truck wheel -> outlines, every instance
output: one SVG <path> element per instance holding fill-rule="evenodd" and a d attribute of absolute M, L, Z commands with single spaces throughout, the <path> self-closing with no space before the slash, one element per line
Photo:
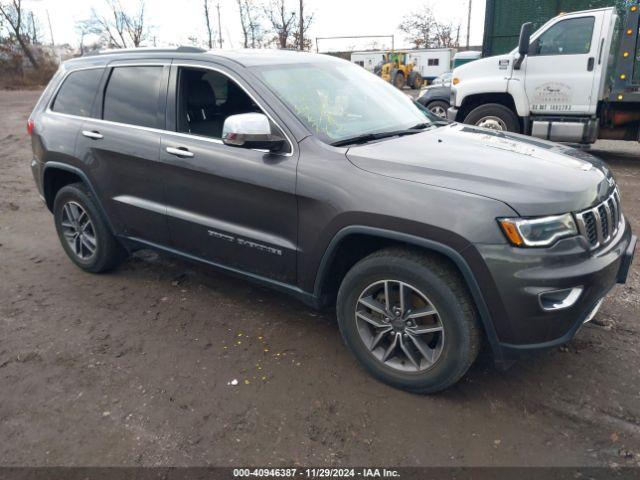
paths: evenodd
<path fill-rule="evenodd" d="M 413 71 L 411 75 L 411 87 L 414 89 L 419 90 L 423 85 L 424 81 L 421 75 L 416 71 Z"/>
<path fill-rule="evenodd" d="M 403 73 L 401 72 L 397 72 L 393 78 L 394 86 L 399 89 L 403 89 L 405 85 L 405 78 Z"/>
<path fill-rule="evenodd" d="M 434 101 L 427 104 L 426 107 L 430 112 L 439 117 L 447 119 L 447 111 L 450 105 L 447 102 L 438 100 L 439 101 Z"/>
<path fill-rule="evenodd" d="M 520 124 L 518 118 L 514 112 L 503 105 L 494 103 L 492 104 L 487 104 L 477 107 L 470 112 L 465 119 L 464 123 L 486 128 L 503 131 L 507 131 L 516 133 L 520 133 Z"/>
<path fill-rule="evenodd" d="M 338 292 L 337 313 L 340 330 L 344 340 L 362 366 L 378 379 L 395 387 L 419 393 L 431 393 L 443 390 L 455 383 L 464 375 L 476 358 L 480 344 L 480 331 L 472 301 L 458 272 L 441 259 L 412 250 L 392 248 L 377 252 L 360 261 L 347 273 Z"/>
<path fill-rule="evenodd" d="M 126 255 L 126 251 L 112 234 L 109 228 L 86 187 L 81 182 L 62 187 L 55 197 L 53 210 L 56 229 L 63 248 L 69 257 L 77 266 L 86 271 L 94 273 L 104 272 L 115 268 Z"/>

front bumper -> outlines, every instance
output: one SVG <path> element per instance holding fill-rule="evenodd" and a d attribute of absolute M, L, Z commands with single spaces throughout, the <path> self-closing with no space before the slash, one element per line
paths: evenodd
<path fill-rule="evenodd" d="M 506 245 L 475 245 L 484 261 L 491 279 L 492 294 L 486 295 L 496 337 L 493 346 L 497 357 L 502 360 L 517 357 L 523 353 L 550 348 L 568 342 L 593 313 L 599 303 L 616 284 L 625 282 L 632 261 L 637 239 L 632 234 L 630 225 L 625 221 L 624 228 L 620 228 L 616 238 L 600 251 L 591 252 L 582 236 L 563 240 L 550 249 L 517 248 Z M 552 311 L 545 311 L 540 304 L 540 293 L 582 287 L 582 293 L 576 302 L 568 308 Z"/>
<path fill-rule="evenodd" d="M 451 122 L 455 122 L 458 114 L 458 110 L 457 108 L 452 106 L 447 111 L 447 120 Z"/>

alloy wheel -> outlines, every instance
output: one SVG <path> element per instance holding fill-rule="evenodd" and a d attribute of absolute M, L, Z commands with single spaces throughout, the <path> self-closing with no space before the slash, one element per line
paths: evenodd
<path fill-rule="evenodd" d="M 439 313 L 423 292 L 408 283 L 397 280 L 382 280 L 371 284 L 364 289 L 356 303 L 355 319 L 360 338 L 373 357 L 386 366 L 404 373 L 417 373 L 430 369 L 438 360 L 442 352 L 445 336 L 444 328 Z"/>
<path fill-rule="evenodd" d="M 508 130 L 506 123 L 500 118 L 496 116 L 485 116 L 476 122 L 476 126 L 495 130 L 504 131 Z"/>
<path fill-rule="evenodd" d="M 64 237 L 72 252 L 80 259 L 85 261 L 91 258 L 96 253 L 97 247 L 97 241 L 94 227 L 89 216 L 83 207 L 75 201 L 69 201 L 63 206 L 61 224 Z"/>
<path fill-rule="evenodd" d="M 435 115 L 441 118 L 446 118 L 447 114 L 446 110 L 441 106 L 437 105 L 432 107 L 429 110 Z"/>

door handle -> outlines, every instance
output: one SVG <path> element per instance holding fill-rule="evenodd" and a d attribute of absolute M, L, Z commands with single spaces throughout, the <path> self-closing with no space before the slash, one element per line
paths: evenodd
<path fill-rule="evenodd" d="M 93 131 L 83 130 L 82 133 L 83 136 L 93 139 L 102 139 L 103 137 L 103 135 L 96 131 Z"/>
<path fill-rule="evenodd" d="M 595 60 L 595 58 L 593 57 L 589 57 L 588 61 L 587 70 L 591 72 L 592 71 L 594 70 Z"/>
<path fill-rule="evenodd" d="M 166 150 L 167 153 L 180 157 L 189 158 L 194 157 L 194 153 L 191 152 L 187 149 L 183 147 L 177 147 L 179 148 L 171 147 L 167 147 Z"/>

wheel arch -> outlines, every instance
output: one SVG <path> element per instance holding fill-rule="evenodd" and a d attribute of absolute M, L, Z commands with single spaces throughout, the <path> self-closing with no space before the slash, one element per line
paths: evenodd
<path fill-rule="evenodd" d="M 93 197 L 93 199 L 110 230 L 112 234 L 116 233 L 106 213 L 93 185 L 85 173 L 80 169 L 74 166 L 63 163 L 52 161 L 45 163 L 42 176 L 43 180 L 43 195 L 48 209 L 53 213 L 53 208 L 55 197 L 58 191 L 65 186 L 74 183 L 82 183 L 88 188 Z"/>
<path fill-rule="evenodd" d="M 403 245 L 420 249 L 430 253 L 434 253 L 448 260 L 457 270 L 461 275 L 469 291 L 480 318 L 487 339 L 492 349 L 497 362 L 502 361 L 501 350 L 489 310 L 477 280 L 471 268 L 462 255 L 451 247 L 440 242 L 400 232 L 365 226 L 349 226 L 339 231 L 330 242 L 323 256 L 319 266 L 314 285 L 314 296 L 320 305 L 326 305 L 332 301 L 332 296 L 328 288 L 332 283 L 342 279 L 351 266 L 361 259 L 379 249 L 391 246 Z M 357 254 L 349 256 L 348 248 L 354 244 L 358 244 Z M 347 255 L 346 259 L 341 255 L 347 248 Z"/>
<path fill-rule="evenodd" d="M 457 118 L 458 121 L 463 122 L 471 111 L 480 106 L 486 104 L 494 103 L 502 105 L 510 109 L 518 118 L 522 124 L 522 118 L 519 114 L 513 97 L 511 94 L 504 92 L 495 92 L 493 93 L 487 93 L 470 95 L 465 97 L 458 111 Z"/>

